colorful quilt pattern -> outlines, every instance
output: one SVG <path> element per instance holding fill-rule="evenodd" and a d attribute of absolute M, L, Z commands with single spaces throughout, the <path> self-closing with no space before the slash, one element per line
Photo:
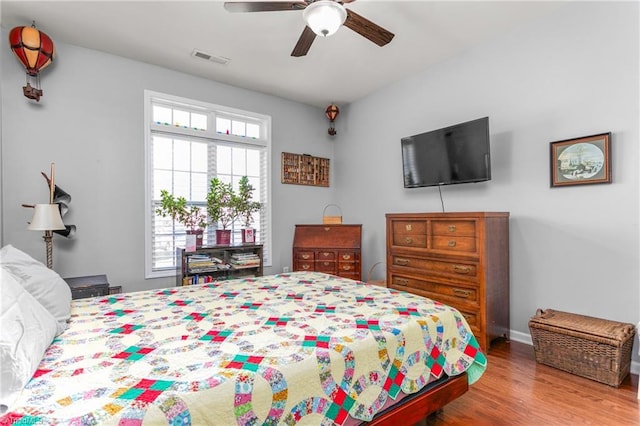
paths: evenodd
<path fill-rule="evenodd" d="M 342 425 L 349 419 L 370 420 L 389 399 L 416 392 L 443 374 L 454 375 L 467 371 L 470 383 L 480 378 L 487 362 L 461 313 L 445 305 L 420 297 L 325 274 L 295 273 L 218 282 L 73 301 L 71 326 L 51 344 L 35 374 L 12 411 L 0 419 L 0 424 L 84 425 L 105 424 L 132 426 L 144 424 L 199 425 L 291 425 L 295 424 Z"/>

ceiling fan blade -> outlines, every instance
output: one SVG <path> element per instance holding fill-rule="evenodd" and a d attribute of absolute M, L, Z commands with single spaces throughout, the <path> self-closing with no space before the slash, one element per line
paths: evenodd
<path fill-rule="evenodd" d="M 235 13 L 252 12 L 286 11 L 289 10 L 301 10 L 307 7 L 307 2 L 303 0 L 293 1 L 288 2 L 280 1 L 239 1 L 225 2 L 224 6 L 227 11 Z"/>
<path fill-rule="evenodd" d="M 393 39 L 394 34 L 381 27 L 367 19 L 347 8 L 347 17 L 344 23 L 345 26 L 380 46 L 383 46 L 389 43 Z"/>
<path fill-rule="evenodd" d="M 305 56 L 308 52 L 312 44 L 316 37 L 316 34 L 306 25 L 291 54 L 291 56 L 297 57 Z"/>

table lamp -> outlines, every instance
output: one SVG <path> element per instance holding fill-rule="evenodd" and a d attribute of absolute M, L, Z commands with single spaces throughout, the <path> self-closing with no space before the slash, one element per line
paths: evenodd
<path fill-rule="evenodd" d="M 44 239 L 46 246 L 47 267 L 51 270 L 53 265 L 52 254 L 52 231 L 65 229 L 65 226 L 62 220 L 58 204 L 36 204 L 34 207 L 35 211 L 32 219 L 28 227 L 28 230 L 45 231 Z"/>

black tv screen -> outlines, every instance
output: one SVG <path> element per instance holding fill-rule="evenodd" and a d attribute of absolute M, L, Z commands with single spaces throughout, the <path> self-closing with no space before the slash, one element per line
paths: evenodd
<path fill-rule="evenodd" d="M 401 138 L 404 184 L 404 188 L 410 188 L 487 181 L 491 179 L 489 124 L 488 117 L 478 119 L 408 137 Z"/>

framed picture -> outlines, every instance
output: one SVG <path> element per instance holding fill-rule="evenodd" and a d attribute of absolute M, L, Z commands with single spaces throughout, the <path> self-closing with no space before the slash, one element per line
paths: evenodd
<path fill-rule="evenodd" d="M 611 183 L 611 133 L 605 133 L 550 143 L 550 169 L 551 187 L 588 184 Z"/>

